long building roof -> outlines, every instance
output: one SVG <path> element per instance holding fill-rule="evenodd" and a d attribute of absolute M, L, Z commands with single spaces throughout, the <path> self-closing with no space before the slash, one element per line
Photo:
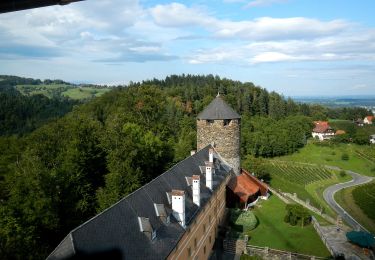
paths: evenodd
<path fill-rule="evenodd" d="M 214 120 L 233 119 L 237 119 L 241 118 L 239 114 L 232 109 L 222 98 L 219 94 L 218 94 L 216 98 L 197 116 L 198 119 L 209 120 Z"/>
<path fill-rule="evenodd" d="M 176 246 L 185 232 L 185 228 L 181 226 L 171 213 L 172 212 L 169 195 L 172 190 L 184 190 L 186 197 L 186 227 L 190 224 L 194 218 L 210 199 L 212 192 L 205 185 L 205 165 L 209 158 L 209 149 L 214 147 L 210 145 L 195 154 L 178 163 L 170 169 L 139 189 L 130 194 L 115 204 L 69 233 L 65 238 L 46 259 L 64 259 L 74 257 L 99 257 L 103 258 L 114 257 L 118 259 L 165 259 Z M 221 159 L 220 155 L 215 152 L 215 173 L 213 177 L 213 191 L 219 186 L 226 176 L 233 173 L 232 168 Z M 193 203 L 191 181 L 192 175 L 199 175 L 201 182 L 201 203 L 199 207 Z M 152 227 L 156 232 L 156 238 L 152 239 L 144 232 L 140 232 L 140 225 L 144 225 L 145 229 Z M 170 215 L 170 223 L 165 223 L 157 214 L 158 209 Z"/>

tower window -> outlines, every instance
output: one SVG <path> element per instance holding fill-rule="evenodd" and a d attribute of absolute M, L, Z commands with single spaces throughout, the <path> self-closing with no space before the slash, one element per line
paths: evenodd
<path fill-rule="evenodd" d="M 206 120 L 206 125 L 209 125 L 214 123 L 214 120 Z"/>
<path fill-rule="evenodd" d="M 224 119 L 223 121 L 223 125 L 226 126 L 230 124 L 231 120 L 229 119 Z"/>

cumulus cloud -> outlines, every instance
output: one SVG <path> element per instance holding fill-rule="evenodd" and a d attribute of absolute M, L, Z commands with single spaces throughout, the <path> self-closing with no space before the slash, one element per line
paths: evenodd
<path fill-rule="evenodd" d="M 152 60 L 165 60 L 169 55 L 164 52 L 159 43 L 148 39 L 145 35 L 131 33 L 131 29 L 144 18 L 147 12 L 136 0 L 94 0 L 86 1 L 66 6 L 54 6 L 5 14 L 0 17 L 0 57 L 4 59 L 29 58 L 47 59 L 59 57 L 62 53 L 66 56 L 89 60 L 103 60 L 107 57 L 123 57 L 119 60 L 126 61 L 127 56 L 132 61 L 146 62 L 148 57 Z"/>
<path fill-rule="evenodd" d="M 190 8 L 180 3 L 171 3 L 173 4 L 159 5 L 149 10 L 156 24 L 167 27 L 179 27 L 194 26 L 203 28 L 214 36 L 220 38 L 226 38 L 250 40 L 259 40 L 278 39 L 280 40 L 302 38 L 312 38 L 326 35 L 330 35 L 345 30 L 350 24 L 342 20 L 323 21 L 301 17 L 283 18 L 262 17 L 252 20 L 235 21 L 218 19 L 199 8 L 195 7 Z"/>
<path fill-rule="evenodd" d="M 247 7 L 254 7 L 263 6 L 267 6 L 277 3 L 284 3 L 288 1 L 289 0 L 252 0 L 254 1 L 250 1 L 246 6 Z"/>
<path fill-rule="evenodd" d="M 181 3 L 160 4 L 145 8 L 138 0 L 89 0 L 62 7 L 56 6 L 0 15 L 0 58 L 5 59 L 18 59 L 27 58 L 52 59 L 62 56 L 98 62 L 138 62 L 175 60 L 182 57 L 191 64 L 208 63 L 223 63 L 254 64 L 276 62 L 321 61 L 360 60 L 375 61 L 375 30 L 371 28 L 364 28 L 344 20 L 336 19 L 326 21 L 303 17 L 278 18 L 266 17 L 239 20 L 221 19 L 209 12 L 207 8 L 200 5 L 189 6 Z M 245 2 L 252 6 L 258 6 L 282 2 L 282 0 L 254 0 Z M 225 0 L 234 2 L 241 0 Z"/>

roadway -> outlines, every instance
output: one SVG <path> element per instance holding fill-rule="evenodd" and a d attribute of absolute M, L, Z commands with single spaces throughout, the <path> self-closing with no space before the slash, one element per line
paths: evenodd
<path fill-rule="evenodd" d="M 360 228 L 360 229 L 369 232 L 361 225 L 351 216 L 336 202 L 334 198 L 334 194 L 341 189 L 359 185 L 364 184 L 370 182 L 373 178 L 366 176 L 361 175 L 352 171 L 345 171 L 353 177 L 353 180 L 352 180 L 348 182 L 337 184 L 334 185 L 329 187 L 324 191 L 323 196 L 326 202 L 342 217 L 343 221 L 344 221 L 354 229 Z"/>

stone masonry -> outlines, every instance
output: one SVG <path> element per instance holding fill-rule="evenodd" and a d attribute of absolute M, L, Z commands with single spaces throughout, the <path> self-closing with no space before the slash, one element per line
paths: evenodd
<path fill-rule="evenodd" d="M 240 175 L 240 119 L 222 120 L 211 120 L 197 119 L 197 149 L 199 150 L 203 148 L 209 144 L 213 144 L 216 150 L 226 162 L 232 166 L 236 175 Z M 226 125 L 223 125 L 225 121 Z"/>

